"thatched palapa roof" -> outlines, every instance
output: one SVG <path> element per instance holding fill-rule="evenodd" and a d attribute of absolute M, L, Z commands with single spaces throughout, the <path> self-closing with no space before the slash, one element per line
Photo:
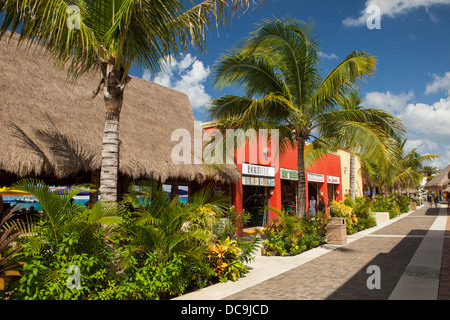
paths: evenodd
<path fill-rule="evenodd" d="M 0 42 L 0 129 L 0 170 L 13 173 L 19 176 L 34 175 L 52 175 L 62 179 L 82 171 L 87 172 L 100 169 L 105 110 L 103 99 L 100 95 L 94 99 L 90 98 L 100 79 L 100 74 L 80 77 L 75 84 L 68 83 L 66 71 L 56 67 L 49 57 L 42 49 L 26 50 L 25 45 L 17 46 L 17 35 L 8 43 L 8 33 Z M 185 94 L 133 76 L 125 90 L 120 122 L 120 148 L 119 171 L 133 178 L 151 178 L 165 181 L 170 178 L 201 181 L 208 179 L 230 182 L 240 180 L 240 175 L 235 164 L 222 167 L 220 172 L 200 164 L 184 165 L 174 164 L 171 159 L 172 148 L 180 142 L 171 140 L 171 135 L 174 130 L 183 128 L 189 131 L 193 142 L 195 121 L 189 99 Z"/>
<path fill-rule="evenodd" d="M 429 181 L 424 187 L 424 188 L 428 189 L 435 188 L 442 188 L 449 184 L 450 180 L 449 176 L 450 172 L 450 165 L 443 170 Z"/>

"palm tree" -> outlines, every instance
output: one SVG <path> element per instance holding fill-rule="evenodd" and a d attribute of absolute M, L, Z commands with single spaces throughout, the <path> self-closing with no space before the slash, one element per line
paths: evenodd
<path fill-rule="evenodd" d="M 437 154 L 427 154 L 423 155 L 419 154 L 417 150 L 420 146 L 419 147 L 414 148 L 406 154 L 403 153 L 400 162 L 401 166 L 399 171 L 397 172 L 392 180 L 392 184 L 394 189 L 404 188 L 405 189 L 419 185 L 424 175 L 422 172 L 423 168 L 423 162 L 432 160 L 441 156 Z M 404 148 L 407 140 L 406 139 L 401 142 L 402 151 Z"/>
<path fill-rule="evenodd" d="M 191 44 L 203 51 L 206 45 L 205 31 L 209 30 L 212 21 L 221 26 L 226 25 L 228 17 L 227 11 L 231 5 L 233 13 L 239 10 L 245 11 L 258 1 L 261 5 L 262 0 L 205 0 L 187 10 L 183 0 L 143 0 L 137 1 L 113 0 L 0 0 L 0 12 L 4 14 L 4 19 L 0 27 L 0 39 L 10 27 L 12 36 L 16 30 L 20 30 L 20 41 L 36 42 L 50 52 L 53 59 L 61 65 L 69 64 L 68 74 L 73 81 L 83 74 L 95 71 L 100 73 L 99 85 L 94 92 L 93 97 L 102 92 L 106 109 L 105 124 L 103 141 L 100 189 L 103 201 L 113 202 L 117 201 L 117 186 L 119 150 L 119 120 L 126 86 L 130 79 L 128 74 L 131 66 L 144 67 L 154 72 L 160 69 L 161 60 L 168 56 L 176 57 Z"/>
<path fill-rule="evenodd" d="M 440 172 L 439 169 L 433 166 L 429 165 L 426 165 L 422 167 L 421 173 L 425 175 L 427 178 L 427 182 L 431 180 L 432 177 Z"/>
<path fill-rule="evenodd" d="M 244 94 L 240 96 L 227 94 L 213 100 L 209 108 L 209 120 L 216 121 L 219 128 L 224 129 L 230 128 L 253 129 L 265 128 L 279 130 L 280 146 L 298 145 L 298 172 L 297 213 L 303 217 L 306 212 L 305 160 L 304 155 L 306 141 L 313 141 L 321 144 L 342 134 L 350 124 L 373 125 L 371 116 L 363 110 L 345 110 L 336 107 L 336 98 L 348 92 L 359 79 L 373 75 L 375 68 L 375 57 L 365 52 L 352 52 L 342 61 L 323 79 L 319 73 L 319 55 L 318 38 L 312 35 L 310 24 L 293 19 L 280 20 L 274 19 L 264 21 L 241 46 L 224 55 L 215 65 L 212 75 L 216 88 L 223 88 L 227 86 L 234 86 L 243 90 Z M 386 139 L 384 154 L 387 160 L 395 151 L 395 145 Z M 359 141 L 361 152 L 371 152 L 363 141 Z"/>
<path fill-rule="evenodd" d="M 364 160 L 366 159 L 380 166 L 392 164 L 385 162 L 384 152 L 385 142 L 389 140 L 394 144 L 398 140 L 402 138 L 403 134 L 406 130 L 401 121 L 385 111 L 371 108 L 364 108 L 362 98 L 359 94 L 358 89 L 355 89 L 342 96 L 337 97 L 337 104 L 344 110 L 359 110 L 365 112 L 372 120 L 372 124 L 366 123 L 350 123 L 344 130 L 343 134 L 339 135 L 339 139 L 335 143 L 335 145 L 343 147 L 350 153 L 350 196 L 354 201 L 355 197 L 356 172 L 355 165 L 355 154 L 359 154 Z M 364 141 L 364 145 L 365 151 L 361 152 L 361 141 Z"/>
<path fill-rule="evenodd" d="M 379 187 L 383 193 L 389 189 L 395 191 L 401 188 L 405 189 L 416 186 L 418 185 L 423 177 L 422 170 L 423 166 L 423 162 L 432 160 L 440 156 L 437 154 L 431 154 L 421 155 L 416 151 L 420 146 L 411 150 L 407 153 L 405 153 L 404 149 L 407 139 L 402 139 L 399 144 L 401 151 L 397 159 L 392 166 L 385 166 L 383 167 L 376 163 L 371 159 L 363 159 L 363 171 L 365 176 L 374 189 L 375 186 Z"/>

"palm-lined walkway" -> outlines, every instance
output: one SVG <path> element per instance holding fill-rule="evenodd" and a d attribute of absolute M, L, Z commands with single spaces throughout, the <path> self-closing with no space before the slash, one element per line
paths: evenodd
<path fill-rule="evenodd" d="M 302 262 L 288 270 L 268 279 L 229 294 L 225 293 L 221 298 L 217 291 L 214 299 L 237 300 L 307 300 L 339 300 L 343 299 L 354 300 L 416 299 L 450 299 L 450 279 L 449 275 L 450 249 L 450 225 L 446 208 L 431 208 L 426 205 L 411 213 L 400 216 L 386 225 L 363 231 L 350 237 L 346 245 L 328 248 L 326 252 L 305 262 L 298 258 Z M 372 274 L 367 272 L 368 266 L 377 265 L 381 272 L 381 288 L 368 290 L 367 281 Z M 259 269 L 270 265 L 270 259 L 281 259 L 287 257 L 257 257 L 258 259 L 248 277 Z M 205 295 L 198 294 L 181 297 L 188 299 L 209 299 L 207 290 L 228 292 L 224 286 L 204 290 Z M 441 245 L 432 253 L 421 245 L 431 241 L 440 241 Z M 228 285 L 238 287 L 238 282 L 243 280 Z M 258 262 L 259 258 L 268 260 L 264 262 Z M 439 262 L 430 264 L 433 260 Z"/>

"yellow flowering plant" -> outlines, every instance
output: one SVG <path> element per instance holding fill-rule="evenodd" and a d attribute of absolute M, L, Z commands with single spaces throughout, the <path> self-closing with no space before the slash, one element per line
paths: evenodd
<path fill-rule="evenodd" d="M 356 215 L 353 211 L 352 207 L 348 206 L 343 202 L 345 201 L 337 201 L 333 200 L 330 206 L 330 208 L 331 216 L 336 217 L 341 217 L 346 219 L 347 228 L 347 232 L 348 234 L 352 234 L 356 232 L 357 231 L 355 227 L 358 223 L 358 219 Z"/>

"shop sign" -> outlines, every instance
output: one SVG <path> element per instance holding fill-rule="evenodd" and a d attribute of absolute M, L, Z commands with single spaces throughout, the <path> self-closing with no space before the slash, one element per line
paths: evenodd
<path fill-rule="evenodd" d="M 275 167 L 269 166 L 263 166 L 250 164 L 246 163 L 242 163 L 242 175 L 260 176 L 274 178 L 275 176 Z"/>
<path fill-rule="evenodd" d="M 275 185 L 275 179 L 259 177 L 242 176 L 242 185 L 262 186 L 269 187 L 274 187 Z"/>
<path fill-rule="evenodd" d="M 308 182 L 318 182 L 322 183 L 326 180 L 324 180 L 324 176 L 323 174 L 319 174 L 313 173 L 308 172 L 307 174 L 307 178 Z"/>
<path fill-rule="evenodd" d="M 280 173 L 281 179 L 292 180 L 298 180 L 298 171 L 296 170 L 287 169 L 283 168 L 280 168 Z"/>
<path fill-rule="evenodd" d="M 340 178 L 335 176 L 331 176 L 327 175 L 327 183 L 334 184 L 340 184 Z"/>

